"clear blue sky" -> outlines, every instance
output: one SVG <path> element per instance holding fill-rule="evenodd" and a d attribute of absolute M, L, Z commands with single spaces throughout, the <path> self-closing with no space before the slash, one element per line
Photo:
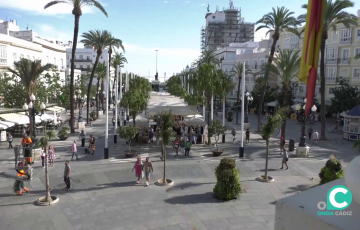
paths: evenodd
<path fill-rule="evenodd" d="M 155 49 L 159 49 L 158 58 L 158 70 L 161 81 L 166 71 L 168 78 L 174 73 L 179 72 L 199 56 L 200 48 L 200 29 L 205 23 L 205 14 L 208 3 L 212 13 L 218 5 L 220 10 L 229 6 L 229 0 L 171 0 L 167 1 L 155 0 L 101 0 L 110 17 L 107 18 L 95 8 L 85 9 L 81 18 L 79 35 L 92 29 L 105 29 L 111 31 L 114 36 L 123 40 L 125 47 L 125 54 L 129 63 L 124 69 L 147 77 L 150 70 L 151 79 L 155 73 Z M 65 41 L 72 40 L 74 19 L 70 8 L 65 4 L 59 4 L 44 11 L 43 6 L 51 0 L 0 0 L 0 19 L 16 19 L 21 29 L 29 28 L 39 33 L 40 37 L 56 37 L 60 40 Z M 234 7 L 241 7 L 242 15 L 247 22 L 255 22 L 274 7 L 279 6 L 284 6 L 295 12 L 296 16 L 305 12 L 301 7 L 308 0 L 298 0 L 294 1 L 284 0 L 269 1 L 261 0 L 242 1 L 234 0 Z M 355 14 L 360 7 L 359 0 L 354 8 L 347 10 Z M 260 40 L 263 36 L 263 32 L 256 34 L 256 40 Z"/>

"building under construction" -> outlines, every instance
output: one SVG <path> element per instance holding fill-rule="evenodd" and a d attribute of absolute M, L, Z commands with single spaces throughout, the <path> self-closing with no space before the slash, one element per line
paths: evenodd
<path fill-rule="evenodd" d="M 207 50 L 214 51 L 220 48 L 226 47 L 231 43 L 241 43 L 254 40 L 254 23 L 247 23 L 241 16 L 241 9 L 234 7 L 232 1 L 230 1 L 230 7 L 227 9 L 223 8 L 223 11 L 219 11 L 217 6 L 216 13 L 209 13 L 209 7 L 205 17 L 206 21 L 206 26 L 201 27 L 201 51 Z"/>

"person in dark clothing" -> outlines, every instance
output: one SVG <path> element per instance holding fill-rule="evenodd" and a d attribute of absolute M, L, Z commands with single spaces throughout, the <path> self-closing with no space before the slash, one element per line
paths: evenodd
<path fill-rule="evenodd" d="M 85 141 L 86 135 L 84 131 L 85 130 L 81 130 L 81 132 L 79 138 L 80 140 L 81 138 L 81 147 L 85 147 Z"/>

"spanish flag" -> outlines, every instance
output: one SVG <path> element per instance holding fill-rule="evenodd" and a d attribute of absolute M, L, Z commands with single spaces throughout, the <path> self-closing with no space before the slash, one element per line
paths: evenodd
<path fill-rule="evenodd" d="M 326 0 L 308 0 L 308 1 L 305 30 L 304 37 L 304 41 L 303 45 L 299 80 L 307 84 L 306 99 L 307 99 L 305 113 L 307 117 L 310 113 L 310 109 L 314 103 L 315 90 L 316 84 L 317 70 L 319 58 L 319 53 L 321 44 L 323 23 L 324 23 L 324 12 L 325 8 Z"/>

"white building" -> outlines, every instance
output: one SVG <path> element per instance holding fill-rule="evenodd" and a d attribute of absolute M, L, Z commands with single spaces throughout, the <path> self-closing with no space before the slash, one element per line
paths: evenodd
<path fill-rule="evenodd" d="M 83 74 L 85 74 L 91 71 L 96 59 L 96 54 L 97 56 L 96 50 L 92 48 L 87 47 L 85 48 L 77 48 L 75 52 L 75 61 L 74 66 L 75 64 L 75 69 L 77 69 L 81 70 Z M 70 68 L 71 66 L 72 49 L 68 48 L 70 49 L 66 49 L 66 67 Z M 104 63 L 108 63 L 109 57 L 108 50 L 104 49 L 102 54 L 100 57 L 99 62 Z"/>
<path fill-rule="evenodd" d="M 41 60 L 43 65 L 50 63 L 56 66 L 59 73 L 61 81 L 65 81 L 65 72 L 66 68 L 65 64 L 66 54 L 66 48 L 57 41 L 57 42 L 50 41 L 40 38 L 36 32 L 29 30 L 21 31 L 17 25 L 15 20 L 8 21 L 4 21 L 0 20 L 0 69 L 11 68 L 13 67 L 13 63 L 20 60 L 20 58 L 26 58 L 30 60 Z"/>

